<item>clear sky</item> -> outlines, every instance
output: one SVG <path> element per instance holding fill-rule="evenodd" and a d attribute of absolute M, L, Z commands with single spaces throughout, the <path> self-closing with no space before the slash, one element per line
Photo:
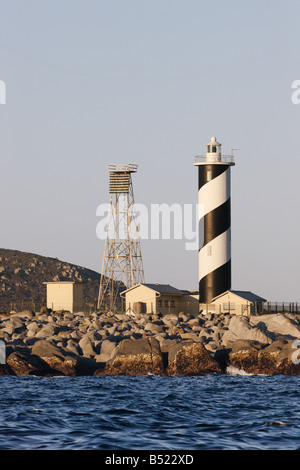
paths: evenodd
<path fill-rule="evenodd" d="M 15 249 L 54 257 L 101 272 L 104 242 L 96 237 L 98 205 L 109 201 L 107 163 L 134 163 L 140 166 L 134 178 L 135 201 L 147 205 L 152 203 L 187 204 L 197 203 L 197 170 L 193 165 L 194 155 L 205 153 L 205 145 L 214 134 L 222 144 L 224 153 L 230 153 L 232 148 L 239 148 L 232 174 L 232 254 L 233 288 L 252 291 L 272 301 L 300 301 L 299 281 L 300 263 L 299 181 L 300 163 L 300 105 L 292 104 L 292 82 L 300 78 L 299 56 L 300 32 L 300 2 L 295 0 L 212 0 L 0 0 L 0 79 L 6 83 L 6 105 L 0 104 L 1 218 L 1 247 Z M 142 244 L 146 281 L 172 284 L 177 288 L 196 289 L 198 284 L 198 251 L 185 251 L 185 240 L 144 240 Z"/>

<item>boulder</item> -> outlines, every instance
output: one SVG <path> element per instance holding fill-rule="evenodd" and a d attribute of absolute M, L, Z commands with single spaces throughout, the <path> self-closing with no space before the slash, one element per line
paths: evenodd
<path fill-rule="evenodd" d="M 229 362 L 231 366 L 251 374 L 258 374 L 273 375 L 277 374 L 288 375 L 300 375 L 300 368 L 298 355 L 299 351 L 298 346 L 294 341 L 279 340 L 262 349 L 259 349 L 252 347 L 232 351 L 229 355 Z"/>
<path fill-rule="evenodd" d="M 230 322 L 228 326 L 228 330 L 226 330 L 222 337 L 222 341 L 223 345 L 227 347 L 231 345 L 235 341 L 240 339 L 257 341 L 257 342 L 265 344 L 269 344 L 272 342 L 272 338 L 265 332 L 260 329 L 258 325 L 253 327 L 249 322 L 248 317 L 244 317 L 235 315 L 237 316 L 232 316 Z"/>
<path fill-rule="evenodd" d="M 40 328 L 38 323 L 34 321 L 33 322 L 29 322 L 26 326 L 27 330 L 29 331 L 33 331 L 35 332 L 39 330 L 39 328 Z"/>
<path fill-rule="evenodd" d="M 168 375 L 183 375 L 188 376 L 201 375 L 205 375 L 222 372 L 219 365 L 206 349 L 202 343 L 196 342 L 181 342 L 174 345 L 169 349 L 168 362 Z"/>
<path fill-rule="evenodd" d="M 144 330 L 147 331 L 151 332 L 153 334 L 157 334 L 165 331 L 162 324 L 152 323 L 154 322 L 149 322 L 144 326 Z"/>
<path fill-rule="evenodd" d="M 119 343 L 111 360 L 107 362 L 103 370 L 99 370 L 96 374 L 121 375 L 119 374 L 139 376 L 150 374 L 164 374 L 163 360 L 158 341 L 152 337 L 146 337 L 148 338 L 135 339 L 124 339 Z"/>
<path fill-rule="evenodd" d="M 13 326 L 9 325 L 10 326 L 6 326 L 0 330 L 0 337 L 4 337 L 5 339 L 5 332 L 6 334 L 6 335 L 10 336 L 14 333 L 15 329 Z"/>
<path fill-rule="evenodd" d="M 75 355 L 72 355 L 72 353 L 56 346 L 48 340 L 40 340 L 35 342 L 32 348 L 32 354 L 38 356 L 44 360 L 49 366 L 52 370 L 54 374 L 62 374 L 68 376 L 77 376 L 76 369 L 78 365 L 78 360 Z"/>
<path fill-rule="evenodd" d="M 95 352 L 93 346 L 92 341 L 88 335 L 86 335 L 82 337 L 79 342 L 79 347 L 81 348 L 83 356 L 88 357 L 94 356 L 95 354 Z"/>
<path fill-rule="evenodd" d="M 48 324 L 44 326 L 43 326 L 40 331 L 38 331 L 35 335 L 36 338 L 46 338 L 54 335 L 56 331 L 56 329 L 52 324 Z"/>
<path fill-rule="evenodd" d="M 79 355 L 79 351 L 78 344 L 75 340 L 71 339 L 70 338 L 67 342 L 66 349 L 67 350 L 71 351 L 73 354 L 78 355 Z"/>
<path fill-rule="evenodd" d="M 33 311 L 27 310 L 25 310 L 18 313 L 15 313 L 10 316 L 10 318 L 16 318 L 22 320 L 22 321 L 27 320 L 31 320 L 35 315 Z"/>
<path fill-rule="evenodd" d="M 280 340 L 275 342 L 266 348 L 260 351 L 261 356 L 266 355 L 273 358 L 273 360 L 276 364 L 276 368 L 274 368 L 274 373 L 277 374 L 287 375 L 289 376 L 300 375 L 300 364 L 299 346 L 298 341 L 288 341 Z"/>
<path fill-rule="evenodd" d="M 160 344 L 160 348 L 162 353 L 168 353 L 171 347 L 178 343 L 179 341 L 179 339 L 162 338 L 159 342 Z"/>
<path fill-rule="evenodd" d="M 239 339 L 241 340 L 237 340 L 233 343 L 231 349 L 233 350 L 230 352 L 234 353 L 238 351 L 247 350 L 259 350 L 266 346 L 265 345 L 257 341 L 251 340 Z"/>
<path fill-rule="evenodd" d="M 273 339 L 276 339 L 276 336 L 284 336 L 288 339 L 295 339 L 300 338 L 300 326 L 297 321 L 296 317 L 288 317 L 286 314 L 278 313 L 276 314 L 267 314 L 259 316 L 251 316 L 249 319 L 250 324 L 259 328 L 263 331 L 267 332 L 267 334 L 272 335 Z"/>
<path fill-rule="evenodd" d="M 16 375 L 9 365 L 7 364 L 0 364 L 0 376 L 15 375 Z"/>
<path fill-rule="evenodd" d="M 178 316 L 175 314 L 167 314 L 162 317 L 162 321 L 167 327 L 171 327 L 177 324 L 178 322 Z"/>
<path fill-rule="evenodd" d="M 100 354 L 96 356 L 95 357 L 96 362 L 106 362 L 110 360 L 113 357 L 117 344 L 116 342 L 108 340 L 104 340 L 101 344 L 101 347 Z"/>
<path fill-rule="evenodd" d="M 51 370 L 47 363 L 37 356 L 31 354 L 29 349 L 25 348 L 20 349 L 15 351 L 8 356 L 7 361 L 8 366 L 11 368 L 15 375 L 19 376 L 28 375 L 33 375 L 42 376 L 51 375 Z"/>

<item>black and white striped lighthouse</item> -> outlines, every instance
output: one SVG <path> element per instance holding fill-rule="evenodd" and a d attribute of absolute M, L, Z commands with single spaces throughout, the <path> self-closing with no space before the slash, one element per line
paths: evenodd
<path fill-rule="evenodd" d="M 227 156 L 221 154 L 221 144 L 217 142 L 216 138 L 212 137 L 210 142 L 206 146 L 206 155 L 195 157 L 194 165 L 198 167 L 198 191 L 199 225 L 199 303 L 208 304 L 217 296 L 225 292 L 231 288 L 231 228 L 230 189 L 230 167 L 235 164 L 233 155 Z"/>

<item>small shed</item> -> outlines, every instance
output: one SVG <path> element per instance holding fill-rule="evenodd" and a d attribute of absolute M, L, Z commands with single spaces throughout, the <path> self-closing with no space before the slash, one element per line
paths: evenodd
<path fill-rule="evenodd" d="M 215 304 L 215 313 L 229 313 L 233 314 L 242 315 L 258 314 L 263 312 L 264 303 L 267 300 L 249 291 L 229 290 L 218 296 L 213 299 L 213 303 Z"/>
<path fill-rule="evenodd" d="M 81 282 L 71 281 L 59 281 L 57 282 L 45 282 L 47 290 L 47 308 L 51 309 L 54 311 L 65 310 L 74 313 L 82 311 L 83 307 L 83 285 Z"/>
<path fill-rule="evenodd" d="M 143 283 L 132 287 L 121 293 L 122 297 L 125 297 L 126 311 L 128 313 L 160 313 L 164 314 L 173 313 L 177 314 L 181 312 L 197 314 L 199 305 L 198 300 L 193 294 L 193 292 L 180 290 L 167 284 L 155 284 Z"/>

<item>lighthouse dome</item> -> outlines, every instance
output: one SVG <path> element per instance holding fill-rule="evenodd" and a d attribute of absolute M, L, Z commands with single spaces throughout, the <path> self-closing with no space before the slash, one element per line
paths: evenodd
<path fill-rule="evenodd" d="M 216 162 L 221 161 L 221 145 L 217 140 L 215 136 L 211 136 L 211 140 L 206 146 L 206 160 L 210 162 Z"/>

